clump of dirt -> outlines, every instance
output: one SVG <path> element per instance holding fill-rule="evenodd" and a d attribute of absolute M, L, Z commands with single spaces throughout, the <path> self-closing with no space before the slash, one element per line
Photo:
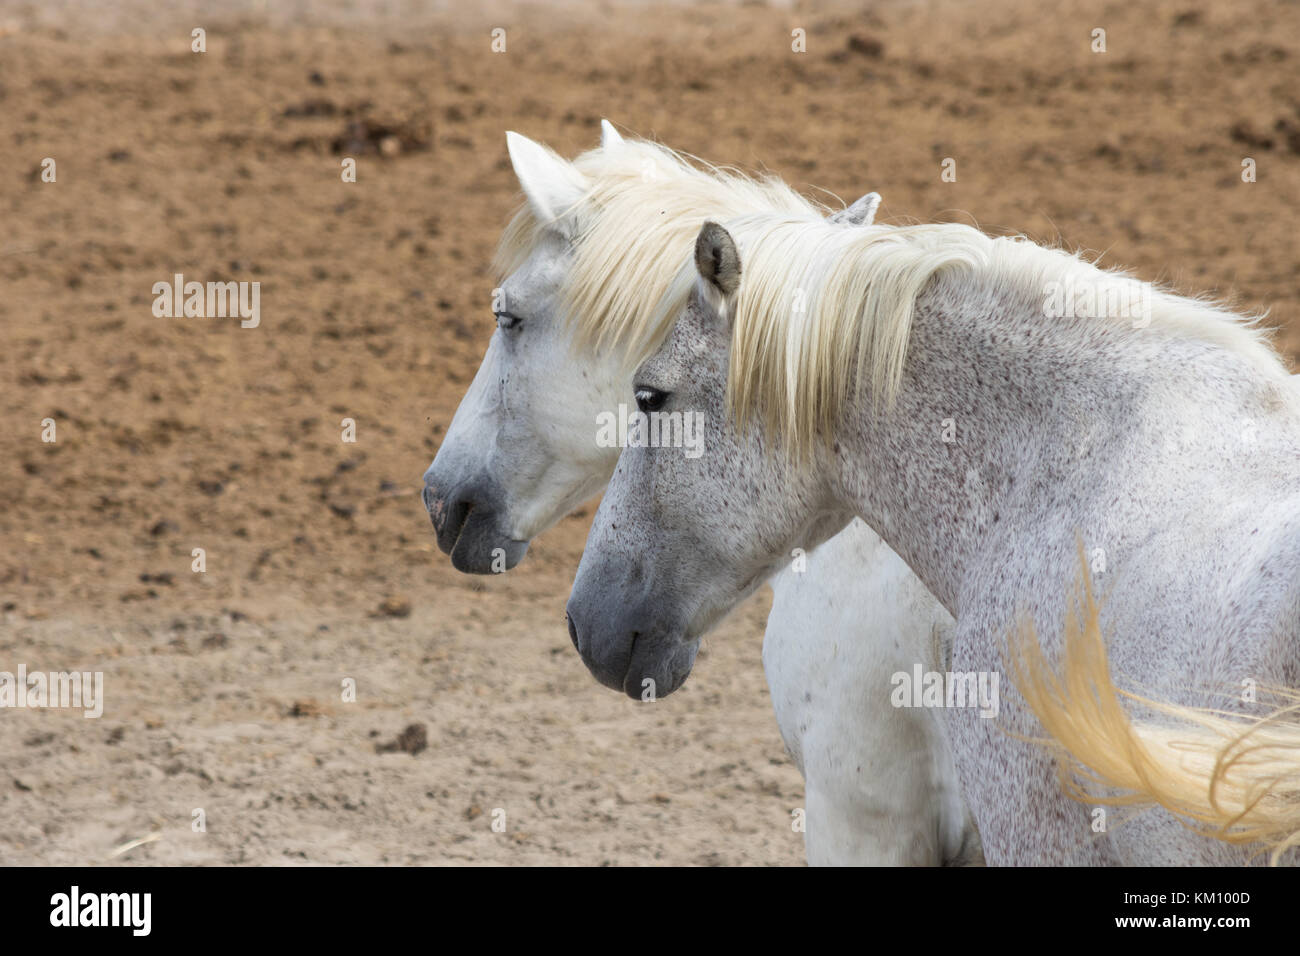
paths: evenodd
<path fill-rule="evenodd" d="M 390 595 L 383 600 L 375 612 L 376 616 L 395 618 L 409 618 L 412 608 L 410 600 L 404 597 L 396 595 Z"/>
<path fill-rule="evenodd" d="M 364 117 L 348 121 L 341 134 L 331 139 L 330 148 L 335 155 L 363 155 L 378 154 L 389 159 L 404 153 L 421 152 L 431 148 L 433 133 L 433 122 L 425 117 L 400 121 L 386 122 Z"/>
<path fill-rule="evenodd" d="M 400 752 L 409 754 L 413 756 L 425 750 L 428 746 L 426 725 L 420 723 L 408 725 L 395 739 L 386 743 L 376 743 L 375 748 L 376 753 L 391 753 Z"/>

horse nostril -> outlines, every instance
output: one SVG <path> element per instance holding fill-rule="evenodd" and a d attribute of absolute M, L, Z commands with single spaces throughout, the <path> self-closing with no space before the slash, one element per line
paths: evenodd
<path fill-rule="evenodd" d="M 447 501 L 440 497 L 434 487 L 426 485 L 422 493 L 422 498 L 429 516 L 435 528 L 440 530 L 446 518 Z"/>
<path fill-rule="evenodd" d="M 575 648 L 575 650 L 579 650 L 578 638 L 576 626 L 571 616 L 566 613 L 566 620 L 570 637 Z"/>
<path fill-rule="evenodd" d="M 436 489 L 431 490 L 426 486 L 424 496 L 429 516 L 437 537 L 439 547 L 444 553 L 451 554 L 459 539 L 462 531 L 475 508 L 474 502 L 456 495 L 448 496 L 439 494 Z"/>

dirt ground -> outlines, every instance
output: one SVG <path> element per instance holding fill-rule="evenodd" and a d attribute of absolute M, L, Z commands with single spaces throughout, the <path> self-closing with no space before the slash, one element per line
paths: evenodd
<path fill-rule="evenodd" d="M 103 718 L 66 710 L 0 710 L 0 863 L 336 864 L 349 863 L 801 864 L 802 840 L 789 823 L 804 789 L 780 742 L 760 667 L 766 593 L 750 601 L 710 638 L 688 684 L 649 708 L 595 685 L 568 642 L 562 612 L 593 509 L 588 507 L 537 541 L 518 571 L 489 579 L 459 576 L 436 548 L 417 488 L 492 332 L 490 252 L 517 199 L 502 134 L 514 128 L 571 154 L 596 144 L 600 117 L 709 159 L 760 169 L 849 198 L 879 189 L 886 221 L 960 220 L 1088 249 L 1183 291 L 1231 295 L 1243 309 L 1267 309 L 1291 358 L 1300 350 L 1300 5 L 1249 0 L 1167 3 L 881 3 L 862 13 L 827 5 L 487 6 L 467 12 L 403 2 L 176 6 L 0 1 L 0 396 L 0 669 L 104 671 Z M 243 330 L 236 319 L 154 318 L 152 286 L 180 272 L 188 279 L 261 281 L 261 326 Z M 357 183 L 341 182 L 338 149 L 358 158 Z M 207 53 L 189 51 L 193 27 L 207 29 Z M 491 52 L 491 28 L 506 28 L 507 52 Z M 1090 52 L 1091 31 L 1106 29 L 1107 53 Z M 1256 160 L 1258 182 L 1241 182 L 1242 158 Z M 357 442 L 341 442 L 341 419 L 355 419 Z M 792 29 L 805 29 L 807 53 L 791 52 Z M 957 160 L 957 182 L 939 179 L 945 157 Z M 56 159 L 57 181 L 41 182 L 43 158 Z M 191 571 L 192 549 L 206 550 L 206 572 Z M 57 442 L 40 440 L 44 418 L 55 419 Z"/>

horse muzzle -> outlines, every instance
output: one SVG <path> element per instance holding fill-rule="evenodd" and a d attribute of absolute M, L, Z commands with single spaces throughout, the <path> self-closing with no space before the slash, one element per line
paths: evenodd
<path fill-rule="evenodd" d="M 505 514 L 503 496 L 495 485 L 489 482 L 464 482 L 454 486 L 448 494 L 441 493 L 437 477 L 431 468 L 426 474 L 422 498 L 434 528 L 439 549 L 451 558 L 454 567 L 464 573 L 500 573 L 515 567 L 526 554 L 529 542 L 514 540 L 503 530 L 501 516 Z"/>
<path fill-rule="evenodd" d="M 680 687 L 691 673 L 699 643 L 685 638 L 683 629 L 656 621 L 654 615 L 643 613 L 635 605 L 628 606 L 606 594 L 589 595 L 575 581 L 575 588 L 565 611 L 570 637 L 584 663 L 599 683 L 637 700 L 650 701 L 666 696 Z"/>

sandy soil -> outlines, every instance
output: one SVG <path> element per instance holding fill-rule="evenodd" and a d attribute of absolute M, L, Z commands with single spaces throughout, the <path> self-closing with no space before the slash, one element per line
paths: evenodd
<path fill-rule="evenodd" d="M 767 597 L 754 598 L 711 638 L 686 688 L 649 708 L 595 686 L 569 645 L 561 614 L 592 510 L 587 508 L 538 541 L 518 571 L 493 580 L 458 576 L 436 549 L 416 489 L 490 335 L 488 259 L 516 198 L 502 133 L 517 128 L 569 154 L 595 144 L 600 117 L 710 159 L 757 167 L 849 197 L 878 188 L 891 221 L 957 219 L 1090 249 L 1185 291 L 1234 295 L 1242 308 L 1269 308 L 1289 355 L 1300 351 L 1300 6 L 1272 2 L 1080 3 L 1064 13 L 1031 3 L 884 4 L 860 14 L 825 7 L 603 5 L 585 12 L 496 5 L 468 14 L 412 4 L 203 5 L 204 15 L 132 1 L 109 8 L 66 2 L 0 4 L 0 379 L 8 425 L 0 433 L 0 670 L 103 670 L 106 712 L 96 721 L 65 710 L 0 710 L 0 863 L 801 863 L 802 838 L 789 827 L 803 784 L 782 749 L 761 674 L 760 639 Z M 262 323 L 153 317 L 151 286 L 179 271 L 188 278 L 261 281 Z M 341 183 L 334 141 L 358 139 L 359 181 Z M 192 26 L 208 30 L 207 53 L 188 51 Z M 491 27 L 507 28 L 507 53 L 489 52 Z M 1092 28 L 1106 28 L 1109 53 L 1089 52 Z M 958 182 L 940 182 L 942 158 L 957 159 Z M 792 28 L 807 30 L 807 54 L 790 52 Z M 1258 161 L 1258 183 L 1239 180 L 1245 156 Z M 57 160 L 57 183 L 40 182 L 42 158 Z M 343 417 L 356 419 L 357 443 L 339 440 Z M 207 572 L 191 572 L 191 549 L 206 549 Z M 41 442 L 43 418 L 57 421 L 57 443 Z"/>

